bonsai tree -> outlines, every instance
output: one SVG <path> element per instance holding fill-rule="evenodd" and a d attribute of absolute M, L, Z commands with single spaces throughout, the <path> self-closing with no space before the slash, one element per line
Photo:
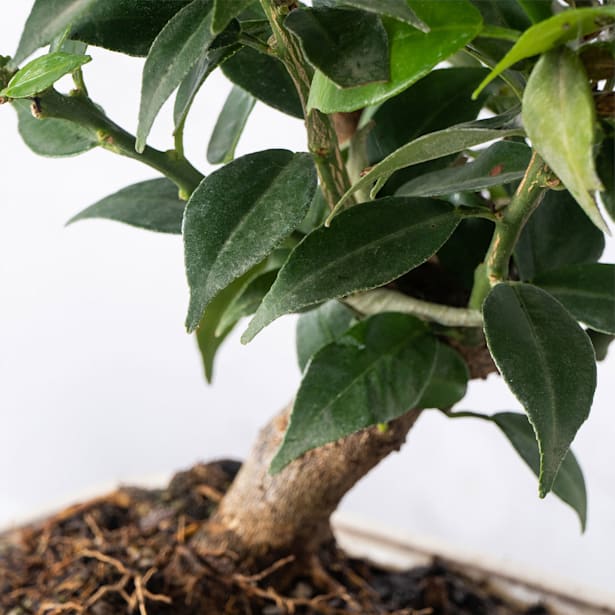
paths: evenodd
<path fill-rule="evenodd" d="M 604 357 L 615 330 L 615 265 L 599 263 L 609 216 L 615 217 L 614 163 L 615 5 L 608 1 L 476 0 L 314 0 L 311 7 L 289 0 L 36 0 L 14 55 L 0 60 L 0 102 L 15 107 L 24 143 L 40 155 L 69 156 L 99 147 L 150 165 L 159 177 L 127 187 L 80 212 L 71 221 L 104 217 L 154 231 L 182 234 L 190 296 L 185 327 L 196 334 L 207 379 L 211 381 L 216 350 L 233 328 L 251 316 L 241 341 L 248 343 L 268 324 L 286 314 L 299 313 L 296 348 L 303 379 L 293 403 L 270 420 L 212 518 L 193 537 L 194 548 L 205 556 L 234 552 L 242 569 L 257 569 L 289 554 L 309 563 L 331 536 L 329 518 L 346 492 L 382 459 L 399 448 L 423 410 L 437 409 L 451 418 L 472 418 L 492 422 L 536 474 L 541 498 L 551 491 L 574 509 L 585 526 L 586 495 L 582 472 L 569 446 L 590 412 L 596 381 L 596 361 Z M 88 44 L 145 58 L 138 123 L 134 135 L 114 123 L 87 93 Z M 221 167 L 206 177 L 185 156 L 183 140 L 195 96 L 218 67 L 233 84 L 208 145 L 208 161 Z M 234 150 L 256 99 L 305 122 L 307 152 L 266 149 L 235 159 Z M 465 396 L 467 381 L 498 371 L 519 401 L 519 411 L 486 415 L 453 409 Z M 159 152 L 146 142 L 161 106 L 175 95 L 173 148 Z M 53 84 L 71 74 L 75 89 L 62 93 Z"/>

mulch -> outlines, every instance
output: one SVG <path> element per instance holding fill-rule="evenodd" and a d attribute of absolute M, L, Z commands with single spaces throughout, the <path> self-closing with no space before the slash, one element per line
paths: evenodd
<path fill-rule="evenodd" d="M 292 555 L 260 571 L 233 572 L 216 568 L 216 557 L 200 557 L 191 547 L 190 539 L 213 511 L 238 470 L 239 462 L 225 460 L 197 466 L 176 475 L 165 489 L 122 488 L 106 496 L 73 506 L 43 521 L 0 535 L 0 615 L 288 615 L 349 615 L 548 615 L 548 611 L 539 605 L 529 608 L 508 603 L 483 583 L 478 583 L 436 561 L 431 565 L 404 572 L 392 572 L 347 556 L 334 545 L 328 545 L 307 569 L 294 571 Z"/>

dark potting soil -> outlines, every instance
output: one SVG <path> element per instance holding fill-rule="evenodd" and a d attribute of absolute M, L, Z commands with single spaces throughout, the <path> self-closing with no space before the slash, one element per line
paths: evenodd
<path fill-rule="evenodd" d="M 250 615 L 341 615 L 350 613 L 367 615 L 548 615 L 548 611 L 538 605 L 530 609 L 508 604 L 485 585 L 475 582 L 439 563 L 405 572 L 389 572 L 363 561 L 349 558 L 332 544 L 320 555 L 317 574 L 312 570 L 281 574 L 292 569 L 292 556 L 253 574 L 216 570 L 215 558 L 201 559 L 191 547 L 190 538 L 215 507 L 240 467 L 236 461 L 222 461 L 195 467 L 176 475 L 165 489 L 151 490 L 123 488 L 111 494 L 70 508 L 46 520 L 0 536 L 0 615 Z"/>

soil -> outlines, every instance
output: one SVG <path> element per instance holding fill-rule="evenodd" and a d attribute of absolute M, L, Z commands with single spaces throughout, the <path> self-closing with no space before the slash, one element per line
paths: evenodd
<path fill-rule="evenodd" d="M 191 547 L 191 537 L 212 512 L 238 470 L 240 463 L 226 460 L 195 467 L 176 475 L 165 489 L 151 490 L 127 488 L 67 509 L 50 518 L 0 536 L 0 614 L 5 615 L 120 615 L 124 614 L 155 615 L 330 615 L 356 613 L 369 615 L 548 615 L 548 611 L 539 605 L 529 608 L 507 603 L 486 585 L 477 583 L 435 561 L 432 565 L 404 572 L 389 572 L 361 560 L 349 558 L 334 545 L 328 545 L 308 567 L 299 568 L 291 555 L 256 573 L 242 571 L 240 560 L 231 568 L 215 565 L 219 554 L 197 555 Z M 224 559 L 233 559 L 233 554 L 226 553 Z"/>

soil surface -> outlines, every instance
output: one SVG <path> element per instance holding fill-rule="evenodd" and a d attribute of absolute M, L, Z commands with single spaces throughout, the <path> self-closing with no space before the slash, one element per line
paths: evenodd
<path fill-rule="evenodd" d="M 543 615 L 549 612 L 539 605 L 529 609 L 509 604 L 489 589 L 435 562 L 430 566 L 399 573 L 387 571 L 362 561 L 349 558 L 330 544 L 306 570 L 297 569 L 292 557 L 284 558 L 268 568 L 254 573 L 224 572 L 216 566 L 216 553 L 204 560 L 191 549 L 190 538 L 215 507 L 238 470 L 239 462 L 219 461 L 176 474 L 166 489 L 150 490 L 123 488 L 109 495 L 70 508 L 44 521 L 0 536 L 0 614 L 5 615 L 120 615 L 125 614 L 152 615 L 331 615 L 352 613 L 366 615 Z"/>

